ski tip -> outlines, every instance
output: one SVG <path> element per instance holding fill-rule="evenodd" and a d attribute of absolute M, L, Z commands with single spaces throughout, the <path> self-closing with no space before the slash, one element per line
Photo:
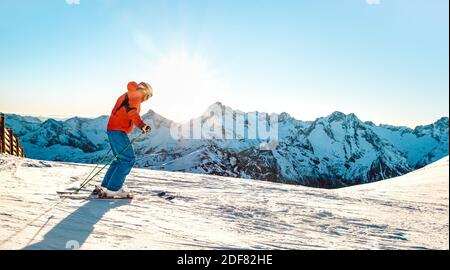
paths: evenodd
<path fill-rule="evenodd" d="M 73 191 L 57 191 L 55 192 L 59 195 L 70 195 L 77 194 L 77 192 Z"/>

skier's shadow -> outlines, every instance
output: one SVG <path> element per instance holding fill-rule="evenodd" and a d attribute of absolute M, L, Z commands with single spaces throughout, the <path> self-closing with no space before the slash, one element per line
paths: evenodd
<path fill-rule="evenodd" d="M 127 200 L 115 201 L 110 201 L 90 200 L 75 211 L 62 220 L 56 225 L 45 235 L 43 240 L 34 244 L 28 246 L 23 249 L 28 250 L 60 250 L 77 249 L 81 247 L 92 232 L 96 223 L 110 210 L 131 203 Z"/>

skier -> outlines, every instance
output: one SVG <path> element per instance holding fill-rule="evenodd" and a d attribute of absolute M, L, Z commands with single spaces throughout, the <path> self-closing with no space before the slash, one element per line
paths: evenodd
<path fill-rule="evenodd" d="M 130 172 L 135 162 L 135 157 L 134 152 L 127 134 L 132 131 L 133 125 L 137 127 L 145 134 L 151 132 L 151 127 L 142 121 L 140 114 L 140 104 L 153 96 L 153 89 L 148 83 L 142 82 L 138 84 L 135 82 L 129 82 L 127 86 L 128 92 L 119 97 L 112 111 L 107 127 L 107 134 L 112 151 L 115 156 L 118 155 L 116 160 L 112 162 L 101 184 L 101 187 L 96 187 L 93 193 L 100 198 L 132 198 L 131 193 L 126 190 L 123 186 L 126 177 Z"/>

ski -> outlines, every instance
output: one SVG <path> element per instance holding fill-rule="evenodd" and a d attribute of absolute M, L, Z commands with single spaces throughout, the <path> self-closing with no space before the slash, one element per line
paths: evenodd
<path fill-rule="evenodd" d="M 79 192 L 73 191 L 57 191 L 55 192 L 59 195 L 73 195 L 80 194 Z"/>
<path fill-rule="evenodd" d="M 93 199 L 98 196 L 96 196 L 91 194 L 83 194 L 72 192 L 57 192 L 57 193 L 60 197 L 60 198 L 76 200 L 86 200 Z"/>
<path fill-rule="evenodd" d="M 147 198 L 141 196 L 125 197 L 127 198 L 119 197 L 111 197 L 101 198 L 97 196 L 99 195 L 87 194 L 83 194 L 77 193 L 79 194 L 67 193 L 59 193 L 60 198 L 66 199 L 77 200 L 89 200 L 110 201 L 129 201 L 136 200 L 141 201 L 146 199 Z"/>
<path fill-rule="evenodd" d="M 80 191 L 87 192 L 92 192 L 89 194 L 93 195 L 97 195 L 100 191 L 97 185 L 93 191 L 87 189 L 71 188 L 67 189 L 63 191 L 57 191 L 55 192 L 59 195 L 73 195 L 80 194 Z"/>
<path fill-rule="evenodd" d="M 57 194 L 79 194 L 81 192 L 90 192 L 93 190 L 84 189 L 78 190 L 78 188 L 71 188 L 61 191 L 56 191 Z"/>
<path fill-rule="evenodd" d="M 104 198 L 100 198 L 96 195 L 91 193 L 87 194 L 74 191 L 56 191 L 57 194 L 62 198 L 72 199 L 77 200 L 143 200 L 146 198 L 143 196 L 136 196 L 134 195 L 130 198 L 112 197 Z M 176 198 L 174 194 L 165 191 L 161 191 L 156 193 L 156 196 L 165 200 L 170 201 L 174 200 Z"/>

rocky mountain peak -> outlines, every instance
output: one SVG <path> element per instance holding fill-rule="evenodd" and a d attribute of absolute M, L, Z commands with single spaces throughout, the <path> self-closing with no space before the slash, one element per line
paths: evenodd
<path fill-rule="evenodd" d="M 261 148 L 262 141 L 248 139 L 218 140 L 195 139 L 191 140 L 174 140 L 170 133 L 171 121 L 150 110 L 142 118 L 152 126 L 152 132 L 141 139 L 134 147 L 137 157 L 137 167 L 208 174 L 294 183 L 319 187 L 339 187 L 380 180 L 406 173 L 415 168 L 419 168 L 448 155 L 448 117 L 444 117 L 432 124 L 418 127 L 414 130 L 408 128 L 374 124 L 370 122 L 361 122 L 355 114 L 347 114 L 337 111 L 328 116 L 307 122 L 300 121 L 285 113 L 278 114 L 279 132 L 276 141 L 268 143 L 276 143 L 267 151 Z M 75 118 L 69 121 L 58 121 L 50 119 L 42 123 L 32 123 L 19 116 L 6 123 L 21 133 L 21 144 L 25 146 L 26 155 L 32 158 L 78 162 L 98 163 L 109 149 L 105 129 L 108 116 L 93 119 L 83 118 Z M 210 113 L 208 117 L 200 116 L 206 125 L 221 125 Z M 229 109 L 223 104 L 218 102 L 211 105 L 208 109 Z M 249 115 L 233 109 L 233 115 Z"/>

